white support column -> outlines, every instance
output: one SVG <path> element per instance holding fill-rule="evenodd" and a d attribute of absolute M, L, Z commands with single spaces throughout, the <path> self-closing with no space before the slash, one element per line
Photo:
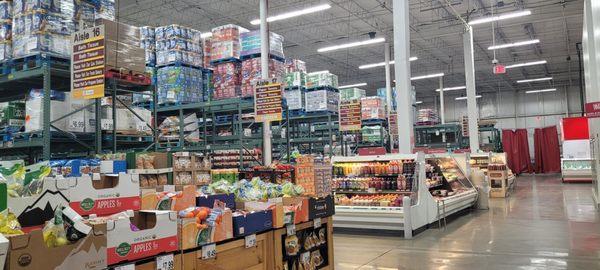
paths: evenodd
<path fill-rule="evenodd" d="M 393 0 L 393 17 L 395 76 L 396 83 L 395 87 L 397 92 L 397 113 L 398 131 L 399 153 L 404 154 L 412 153 L 414 145 L 413 106 L 411 91 L 412 92 L 410 64 L 409 60 L 410 56 L 410 40 L 409 1 L 403 0 Z"/>
<path fill-rule="evenodd" d="M 260 17 L 261 25 L 260 23 L 261 46 L 261 75 L 264 80 L 268 80 L 269 78 L 269 34 L 267 19 L 268 15 L 268 0 L 260 0 Z M 269 166 L 272 161 L 272 151 L 271 130 L 271 126 L 270 122 L 264 122 L 262 127 L 263 131 L 263 160 L 264 166 Z"/>
<path fill-rule="evenodd" d="M 478 123 L 479 117 L 477 107 L 475 78 L 474 61 L 473 36 L 471 26 L 467 26 L 465 33 L 463 35 L 464 54 L 465 64 L 465 75 L 467 91 L 468 128 L 469 132 L 470 149 L 472 153 L 479 152 L 479 138 Z"/>
<path fill-rule="evenodd" d="M 392 110 L 392 97 L 393 99 L 392 91 L 391 80 L 390 57 L 390 44 L 386 42 L 384 46 L 385 66 L 386 91 L 387 112 L 388 124 L 389 122 L 389 118 L 391 114 Z M 391 125 L 388 125 L 389 132 L 390 136 L 390 151 L 394 150 L 394 139 L 392 133 L 390 129 Z"/>
<path fill-rule="evenodd" d="M 440 114 L 441 124 L 445 124 L 445 108 L 444 93 L 443 88 L 444 90 L 443 76 L 439 78 L 440 99 Z"/>

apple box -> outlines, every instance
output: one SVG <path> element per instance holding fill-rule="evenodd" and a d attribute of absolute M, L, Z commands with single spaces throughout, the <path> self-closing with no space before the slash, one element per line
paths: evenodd
<path fill-rule="evenodd" d="M 49 220 L 53 218 L 55 210 L 59 205 L 67 205 L 69 202 L 68 197 L 68 185 L 64 178 L 60 177 L 53 178 L 51 177 L 45 177 L 42 183 L 41 192 L 35 195 L 24 197 L 7 197 L 7 207 L 16 215 L 19 222 L 23 228 L 42 226 Z M 7 196 L 5 192 L 2 196 Z"/>
<path fill-rule="evenodd" d="M 94 225 L 90 234 L 74 243 L 63 246 L 48 248 L 44 242 L 42 230 L 34 230 L 28 234 L 9 237 L 9 250 L 6 265 L 6 270 L 17 270 L 58 269 L 69 270 L 73 269 L 90 270 L 99 270 L 107 268 L 107 255 L 106 251 L 107 245 L 106 225 L 103 224 Z"/>
<path fill-rule="evenodd" d="M 135 212 L 134 216 L 129 219 L 108 220 L 107 225 L 107 257 L 109 265 L 127 261 L 131 261 L 154 256 L 159 254 L 172 252 L 178 250 L 177 223 L 177 216 L 175 212 L 171 211 L 147 210 Z"/>
<path fill-rule="evenodd" d="M 121 173 L 117 176 L 100 175 L 100 179 L 92 179 L 92 177 L 86 175 L 81 177 L 73 178 L 67 178 L 69 185 L 68 197 L 70 202 L 68 205 L 81 215 L 87 215 L 94 214 L 100 216 L 115 214 L 127 210 L 140 210 L 141 204 L 139 181 L 139 175 Z"/>

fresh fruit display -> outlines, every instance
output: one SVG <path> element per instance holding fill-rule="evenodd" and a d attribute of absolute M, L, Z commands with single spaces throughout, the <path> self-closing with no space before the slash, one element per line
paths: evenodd
<path fill-rule="evenodd" d="M 11 212 L 8 209 L 3 211 L 0 214 L 0 233 L 6 236 L 13 235 L 21 235 L 24 233 L 23 232 L 15 214 Z"/>
<path fill-rule="evenodd" d="M 26 168 L 22 164 L 17 164 L 9 169 L 3 169 L 0 172 L 0 183 L 6 183 L 8 196 L 13 197 L 23 197 L 35 195 L 40 193 L 43 186 L 43 179 L 51 174 L 51 168 L 47 166 L 41 166 L 37 169 L 26 172 Z"/>
<path fill-rule="evenodd" d="M 262 181 L 260 178 L 256 177 L 249 181 L 244 179 L 232 184 L 226 181 L 219 181 L 201 188 L 201 192 L 205 194 L 231 193 L 235 194 L 236 200 L 241 202 L 262 200 L 271 198 L 284 197 L 293 197 L 302 195 L 304 191 L 302 187 L 289 182 L 282 184 L 271 183 Z"/>

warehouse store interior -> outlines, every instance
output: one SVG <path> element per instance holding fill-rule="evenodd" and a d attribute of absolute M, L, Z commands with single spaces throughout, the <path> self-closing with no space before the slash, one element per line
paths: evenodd
<path fill-rule="evenodd" d="M 0 270 L 62 269 L 110 270 L 258 270 L 583 269 L 600 269 L 600 65 L 600 0 L 19 0 L 0 1 Z"/>

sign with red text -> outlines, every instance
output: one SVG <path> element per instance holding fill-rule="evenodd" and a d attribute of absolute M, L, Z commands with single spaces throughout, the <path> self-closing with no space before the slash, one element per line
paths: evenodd
<path fill-rule="evenodd" d="M 586 103 L 585 105 L 585 109 L 586 117 L 589 118 L 596 118 L 600 117 L 600 102 L 592 102 L 590 103 Z"/>
<path fill-rule="evenodd" d="M 506 67 L 504 65 L 496 64 L 494 67 L 494 74 L 505 74 L 506 72 Z"/>
<path fill-rule="evenodd" d="M 105 80 L 104 69 L 105 71 L 105 32 L 104 25 L 94 27 L 75 32 L 72 36 L 71 69 L 71 89 L 72 97 L 76 99 L 90 99 L 99 98 L 104 96 Z"/>

